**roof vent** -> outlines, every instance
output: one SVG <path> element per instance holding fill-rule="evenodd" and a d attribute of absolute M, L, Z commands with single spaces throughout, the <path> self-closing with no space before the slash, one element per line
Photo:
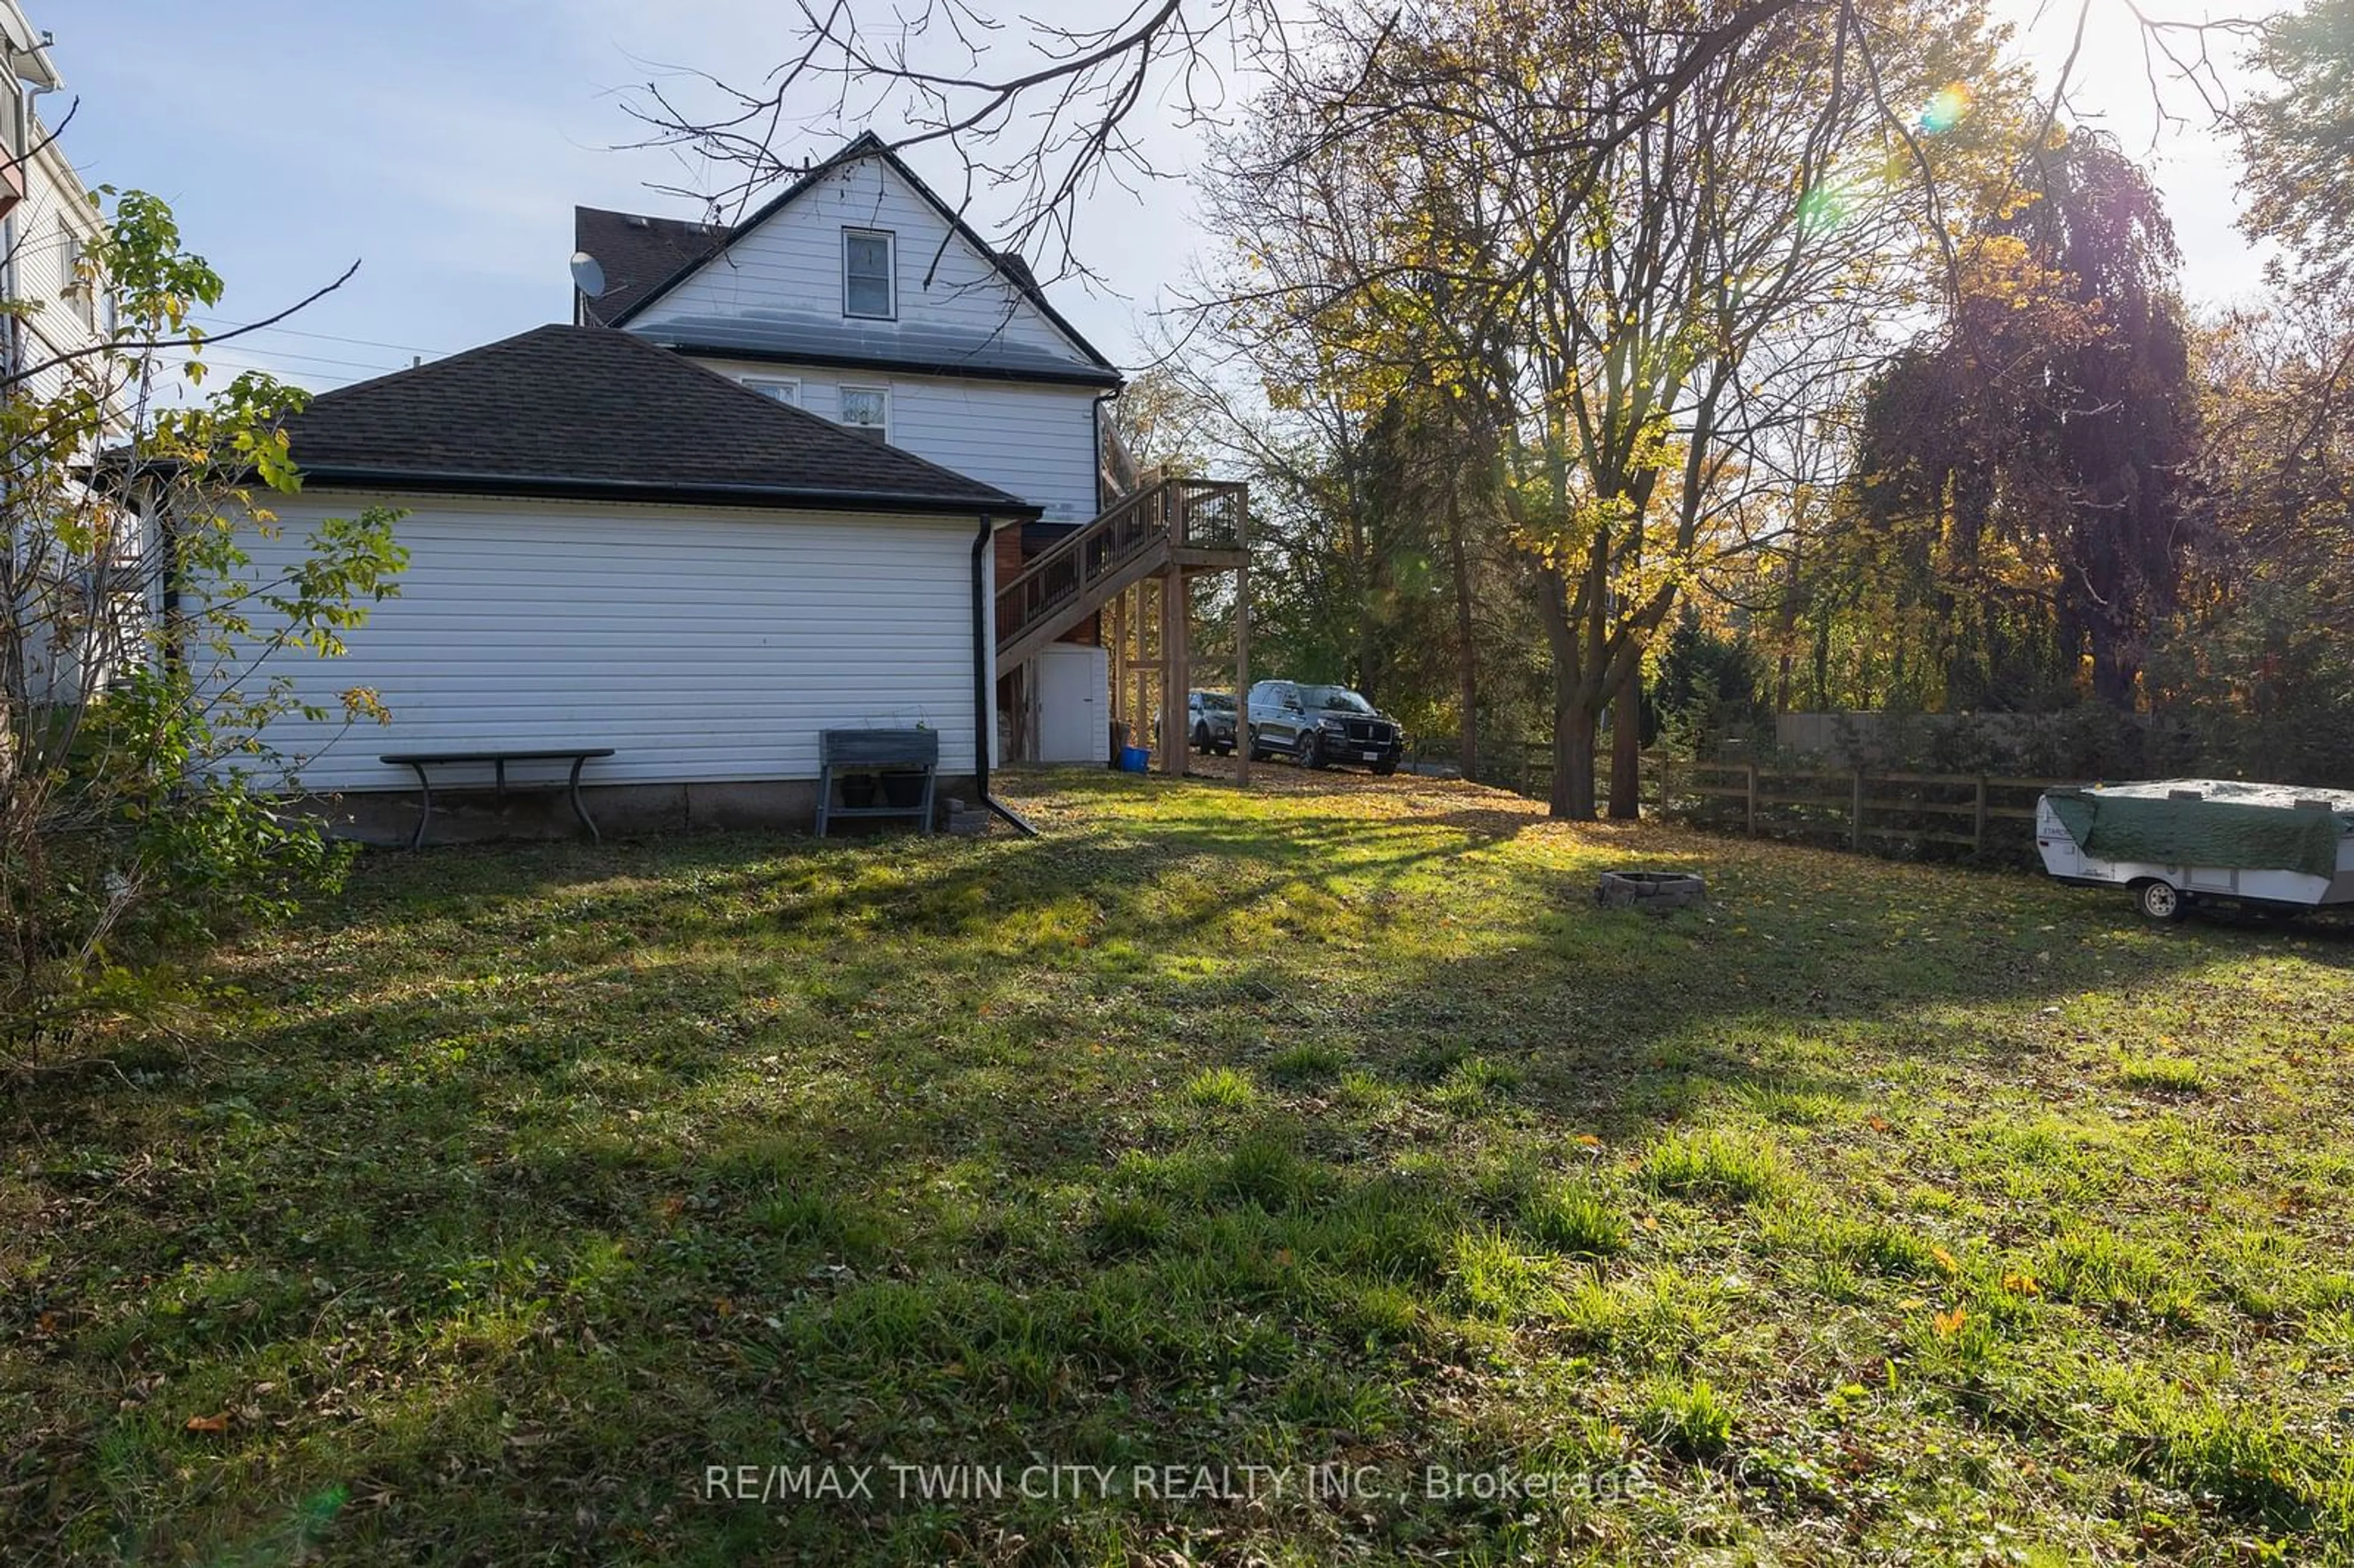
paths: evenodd
<path fill-rule="evenodd" d="M 624 215 L 624 226 L 642 229 L 650 228 L 651 225 L 649 218 L 642 215 Z"/>

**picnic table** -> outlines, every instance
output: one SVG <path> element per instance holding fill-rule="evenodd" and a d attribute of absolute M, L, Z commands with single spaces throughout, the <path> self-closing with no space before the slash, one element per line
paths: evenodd
<path fill-rule="evenodd" d="M 381 763 L 409 767 L 418 776 L 422 795 L 422 814 L 410 841 L 412 850 L 423 846 L 432 814 L 433 791 L 429 770 L 434 767 L 490 764 L 493 766 L 497 798 L 503 803 L 509 790 L 506 770 L 507 764 L 569 760 L 568 777 L 561 785 L 551 780 L 514 786 L 525 789 L 566 789 L 576 816 L 596 842 L 602 839 L 585 808 L 579 791 L 580 773 L 588 761 L 615 755 L 613 747 L 557 747 L 542 748 L 381 754 Z"/>

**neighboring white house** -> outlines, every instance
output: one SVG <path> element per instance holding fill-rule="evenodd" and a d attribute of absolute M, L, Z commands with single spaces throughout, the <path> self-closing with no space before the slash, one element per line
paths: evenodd
<path fill-rule="evenodd" d="M 64 85 L 52 58 L 50 35 L 37 29 L 16 0 L 0 4 L 0 296 L 18 308 L 0 320 L 0 397 L 49 398 L 75 385 L 102 387 L 101 366 L 87 353 L 114 330 L 112 297 L 84 270 L 82 261 L 103 232 L 101 218 L 39 106 Z M 123 658 L 134 656 L 141 600 L 138 541 L 126 541 L 122 561 L 95 573 L 58 575 L 27 540 L 46 531 L 38 520 L 61 503 L 52 494 L 12 491 L 5 497 L 7 525 L 0 534 L 16 607 L 10 620 L 24 634 L 5 666 L 8 683 L 36 703 L 102 683 Z M 93 592 L 121 608 L 118 616 L 95 616 L 82 608 Z M 122 388 L 101 387 L 119 423 L 122 414 Z"/>
<path fill-rule="evenodd" d="M 397 537 L 410 557 L 398 597 L 376 604 L 337 660 L 288 654 L 272 671 L 294 678 L 301 699 L 338 714 L 343 690 L 372 687 L 392 716 L 389 725 L 285 718 L 265 734 L 309 793 L 342 792 L 341 821 L 358 837 L 398 839 L 414 823 L 414 778 L 383 753 L 612 747 L 582 779 L 602 826 L 647 828 L 808 822 L 822 729 L 927 726 L 938 734 L 944 793 L 985 776 L 991 669 L 987 582 L 995 535 L 1036 515 L 1025 501 L 777 401 L 623 331 L 555 324 L 318 397 L 288 427 L 303 491 L 273 505 L 281 531 L 250 546 L 257 580 L 284 574 L 318 521 L 383 503 L 407 510 Z M 488 782 L 488 767 L 448 783 Z"/>
<path fill-rule="evenodd" d="M 726 227 L 586 207 L 576 208 L 576 320 L 637 334 L 774 397 L 1016 495 L 1038 508 L 1038 521 L 1002 536 L 991 565 L 992 585 L 1098 514 L 1119 454 L 1103 449 L 1099 407 L 1123 385 L 1119 371 L 1054 308 L 1023 262 L 991 246 L 871 133 L 814 166 L 740 224 Z M 1044 665 L 1033 658 L 992 686 L 1005 708 L 1035 732 L 1041 692 L 1067 690 L 1083 755 L 1101 757 L 1104 696 L 1041 679 Z M 1099 641 L 1097 617 L 1087 613 L 1062 634 L 1066 642 Z"/>
<path fill-rule="evenodd" d="M 90 346 L 113 324 L 105 316 L 111 305 L 103 291 L 76 285 L 76 269 L 90 246 L 103 233 L 101 219 L 84 186 L 39 111 L 39 101 L 61 89 L 47 34 L 36 30 L 16 0 L 0 0 L 0 47 L 5 47 L 7 70 L 0 82 L 0 297 L 25 302 L 31 309 L 5 323 L 4 351 L 10 374 Z M 48 396 L 60 388 L 69 371 L 61 366 L 35 378 L 26 388 L 34 395 Z"/>

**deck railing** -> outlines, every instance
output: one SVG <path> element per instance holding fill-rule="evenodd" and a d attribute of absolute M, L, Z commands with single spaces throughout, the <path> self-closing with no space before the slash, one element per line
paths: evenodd
<path fill-rule="evenodd" d="M 1043 621 L 1086 600 L 1090 589 L 1150 550 L 1169 544 L 1182 548 L 1232 550 L 1243 547 L 1248 487 L 1241 482 L 1169 478 L 1126 498 L 1027 563 L 1020 573 L 998 588 L 996 602 L 996 631 L 1000 648 L 1009 646 Z"/>

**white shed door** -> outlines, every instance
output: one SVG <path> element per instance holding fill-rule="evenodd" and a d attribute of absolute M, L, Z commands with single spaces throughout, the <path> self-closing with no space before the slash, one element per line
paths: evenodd
<path fill-rule="evenodd" d="M 1108 651 L 1097 647 L 1066 644 L 1050 646 L 1036 655 L 1034 664 L 1038 699 L 1039 761 L 1101 763 L 1107 759 L 1108 747 Z"/>

